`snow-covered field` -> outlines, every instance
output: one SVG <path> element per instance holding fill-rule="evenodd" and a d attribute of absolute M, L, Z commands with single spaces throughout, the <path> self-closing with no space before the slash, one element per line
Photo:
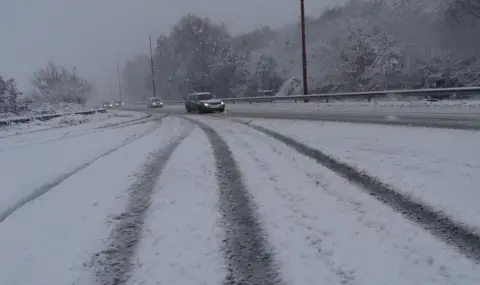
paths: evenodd
<path fill-rule="evenodd" d="M 478 204 L 480 196 L 480 153 L 477 146 L 480 141 L 480 133 L 476 131 L 446 130 L 431 128 L 414 128 L 394 126 L 382 126 L 362 124 L 353 125 L 344 123 L 318 122 L 303 122 L 287 120 L 244 119 L 256 124 L 292 137 L 379 178 L 384 182 L 391 184 L 399 191 L 433 206 L 458 220 L 476 228 L 480 234 L 480 208 Z"/>
<path fill-rule="evenodd" d="M 101 282 L 118 276 L 120 284 L 224 284 L 243 277 L 243 284 L 284 284 L 301 285 L 322 284 L 475 285 L 480 283 L 480 265 L 409 220 L 326 168 L 282 143 L 242 124 L 206 116 L 190 116 L 213 129 L 205 131 L 188 121 L 172 116 L 161 120 L 111 126 L 112 117 L 101 122 L 0 138 L 0 180 L 4 186 L 0 191 L 0 212 L 27 197 L 41 187 L 46 187 L 45 193 L 15 210 L 0 223 L 0 284 L 16 285 L 113 284 Z M 424 154 L 392 140 L 381 140 L 387 131 L 380 126 L 369 126 L 370 136 L 376 136 L 377 161 L 387 148 L 413 152 L 404 156 L 405 161 L 420 156 L 422 162 L 432 155 L 431 159 L 450 169 L 452 162 L 475 165 L 475 157 L 455 156 L 439 159 L 442 148 L 436 148 Z M 328 127 L 327 123 L 314 123 L 327 128 L 324 133 L 330 137 L 314 146 L 343 155 L 343 148 L 361 145 L 368 137 L 366 127 L 359 125 Z M 273 263 L 282 282 L 278 283 L 267 280 L 252 282 L 250 273 L 257 277 L 260 263 Z M 259 124 L 287 132 L 296 138 L 306 122 L 289 125 L 277 120 L 254 120 Z M 243 228 L 263 233 L 266 244 L 257 244 L 257 240 L 246 240 L 252 233 L 246 231 L 247 237 L 236 234 Z M 249 257 L 259 246 L 273 253 L 270 260 Z M 246 201 L 241 196 L 225 196 L 225 192 L 241 186 L 247 193 Z M 225 209 L 230 209 L 240 224 L 226 223 Z M 418 171 L 416 178 L 431 179 L 431 173 Z M 233 238 L 241 250 L 229 248 L 227 240 Z M 446 138 L 449 131 L 431 135 L 437 140 Z M 463 136 L 455 135 L 465 148 L 468 132 Z M 421 140 L 418 131 L 411 129 L 414 142 Z M 443 196 L 446 204 L 463 202 L 451 200 L 451 196 Z M 313 124 L 310 131 L 319 133 L 315 139 L 322 139 L 322 135 Z M 244 212 L 246 203 L 252 208 L 251 217 Z M 462 174 L 466 168 L 460 167 L 451 177 Z M 145 202 L 131 209 L 132 201 Z M 403 171 L 384 166 L 384 171 Z M 385 165 L 396 164 L 384 157 Z M 33 141 L 25 142 L 22 137 L 29 137 Z M 350 137 L 351 145 L 344 143 Z M 105 128 L 95 128 L 99 123 Z M 72 131 L 82 126 L 84 130 Z M 232 256 L 232 252 L 243 256 Z"/>

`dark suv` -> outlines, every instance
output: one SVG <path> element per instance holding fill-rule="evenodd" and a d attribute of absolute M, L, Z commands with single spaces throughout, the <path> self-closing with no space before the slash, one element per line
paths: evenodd
<path fill-rule="evenodd" d="M 185 107 L 187 112 L 191 112 L 195 111 L 199 113 L 214 112 L 224 112 L 225 108 L 225 103 L 220 99 L 216 99 L 212 93 L 208 92 L 202 92 L 200 93 L 193 93 L 189 95 L 185 102 Z"/>

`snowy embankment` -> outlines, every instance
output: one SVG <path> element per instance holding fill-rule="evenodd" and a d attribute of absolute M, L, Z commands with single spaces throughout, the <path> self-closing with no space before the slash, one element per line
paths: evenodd
<path fill-rule="evenodd" d="M 0 126 L 0 138 L 4 138 L 4 137 L 29 133 L 34 133 L 39 131 L 60 129 L 60 128 L 76 126 L 74 130 L 93 128 L 118 124 L 134 120 L 139 120 L 146 117 L 147 115 L 143 113 L 137 112 L 119 111 L 115 110 L 107 113 L 98 113 L 86 115 L 76 114 L 67 114 L 63 116 L 51 119 L 46 121 L 36 120 L 26 123 L 11 124 L 3 126 Z"/>
<path fill-rule="evenodd" d="M 100 113 L 105 113 L 106 109 L 87 107 L 83 105 L 66 103 L 62 104 L 53 105 L 49 104 L 44 104 L 15 113 L 0 113 L 0 130 L 14 126 L 27 123 L 29 124 L 38 125 L 52 119 L 57 119 L 67 117 L 72 117 L 68 119 L 70 122 L 75 121 L 83 121 L 78 117 Z"/>
<path fill-rule="evenodd" d="M 448 130 L 425 128 L 413 128 L 394 126 L 385 126 L 323 122 L 301 122 L 288 120 L 244 119 L 253 123 L 292 137 L 341 161 L 345 162 L 378 178 L 382 181 L 391 185 L 398 191 L 419 200 L 440 210 L 458 221 L 475 228 L 480 234 L 480 208 L 478 204 L 480 197 L 480 153 L 477 148 L 480 140 L 480 133 L 474 131 Z"/>

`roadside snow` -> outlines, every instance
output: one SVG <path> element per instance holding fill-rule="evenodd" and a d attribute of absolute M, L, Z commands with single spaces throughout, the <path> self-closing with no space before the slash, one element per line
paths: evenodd
<path fill-rule="evenodd" d="M 448 109 L 452 109 L 456 110 L 461 109 L 470 110 L 478 112 L 480 107 L 480 100 L 436 101 L 438 102 L 420 101 L 374 101 L 370 102 L 362 101 L 354 102 L 356 101 L 332 101 L 328 103 L 322 102 L 316 102 L 314 101 L 306 103 L 300 100 L 296 102 L 290 101 L 281 101 L 269 103 L 252 103 L 252 104 L 240 102 L 236 102 L 234 106 L 237 107 L 247 107 L 258 108 L 258 107 L 287 109 L 334 109 L 357 110 L 378 110 L 401 109 L 409 108 L 414 109 L 437 110 Z"/>
<path fill-rule="evenodd" d="M 99 160 L 92 165 L 81 171 L 43 196 L 24 206 L 0 224 L 0 284 L 23 285 L 46 285 L 89 284 L 89 270 L 85 267 L 93 254 L 103 249 L 104 243 L 114 222 L 114 218 L 124 210 L 128 194 L 127 190 L 136 179 L 137 172 L 144 163 L 147 156 L 157 149 L 165 146 L 172 137 L 180 133 L 179 124 L 174 121 L 165 121 L 161 127 L 149 135 L 138 140 Z"/>
<path fill-rule="evenodd" d="M 74 125 L 83 124 L 90 122 L 96 122 L 106 120 L 110 118 L 109 114 L 101 113 L 91 115 L 87 115 L 71 114 L 51 119 L 46 121 L 36 120 L 26 123 L 14 123 L 4 126 L 0 126 L 0 135 L 4 136 L 13 133 L 20 133 L 28 131 L 42 130 L 51 128 L 55 128 Z"/>
<path fill-rule="evenodd" d="M 329 170 L 320 166 L 314 161 L 300 155 L 288 147 L 247 127 L 213 119 L 203 120 L 219 131 L 228 143 L 241 169 L 246 183 L 254 197 L 263 221 L 277 254 L 286 284 L 304 285 L 319 284 L 382 284 L 403 285 L 410 284 L 435 285 L 448 284 L 475 285 L 480 283 L 480 267 L 439 241 L 386 206 L 367 195 Z"/>
<path fill-rule="evenodd" d="M 99 113 L 88 115 L 71 114 L 45 121 L 36 120 L 28 123 L 11 124 L 6 126 L 0 126 L 0 138 L 9 136 L 25 134 L 35 132 L 52 129 L 55 129 L 77 125 L 89 125 L 86 127 L 101 127 L 108 124 L 111 125 L 134 120 L 138 120 L 147 117 L 145 113 L 138 112 L 120 111 L 117 110 L 106 113 Z"/>
<path fill-rule="evenodd" d="M 221 284 L 226 274 L 221 250 L 222 240 L 222 231 L 219 224 L 220 215 L 217 208 L 218 196 L 218 188 L 215 175 L 215 167 L 212 150 L 206 137 L 201 130 L 196 129 L 175 151 L 166 166 L 156 188 L 156 192 L 152 200 L 137 258 L 137 269 L 129 284 Z"/>
<path fill-rule="evenodd" d="M 121 128 L 96 130 L 88 132 L 80 132 L 68 135 L 68 129 L 63 129 L 64 135 L 57 137 L 47 137 L 48 133 L 41 133 L 31 134 L 33 142 L 21 137 L 19 143 L 12 143 L 12 138 L 5 138 L 5 144 L 0 139 L 0 169 L 2 186 L 0 192 L 0 213 L 41 186 L 54 180 L 107 151 L 120 145 L 126 140 L 140 135 L 153 126 L 153 122 Z"/>
<path fill-rule="evenodd" d="M 285 120 L 271 120 L 255 119 L 250 121 L 254 123 L 292 137 L 371 174 L 392 185 L 399 191 L 427 203 L 451 216 L 456 220 L 477 228 L 480 234 L 480 208 L 477 203 L 480 199 L 480 152 L 478 148 L 480 140 L 480 132 L 426 128 L 410 128 L 406 127 L 320 122 L 305 122 Z"/>

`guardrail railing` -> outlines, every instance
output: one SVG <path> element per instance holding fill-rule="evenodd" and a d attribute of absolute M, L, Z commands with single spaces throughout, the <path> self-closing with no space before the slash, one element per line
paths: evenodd
<path fill-rule="evenodd" d="M 431 97 L 431 96 L 443 98 L 455 97 L 465 95 L 475 95 L 480 96 L 480 87 L 459 87 L 455 88 L 437 88 L 425 89 L 403 90 L 390 90 L 380 91 L 358 92 L 332 93 L 304 95 L 274 96 L 241 97 L 235 98 L 222 98 L 226 102 L 234 103 L 236 102 L 259 103 L 269 103 L 285 101 L 291 101 L 295 102 L 300 101 L 306 102 L 315 101 L 320 101 L 325 100 L 327 103 L 329 99 L 341 99 L 352 98 L 359 99 L 363 98 L 369 101 L 373 99 L 392 96 L 405 97 Z M 184 104 L 184 101 L 163 101 L 164 105 Z M 133 104 L 145 104 L 148 102 L 136 102 Z"/>

